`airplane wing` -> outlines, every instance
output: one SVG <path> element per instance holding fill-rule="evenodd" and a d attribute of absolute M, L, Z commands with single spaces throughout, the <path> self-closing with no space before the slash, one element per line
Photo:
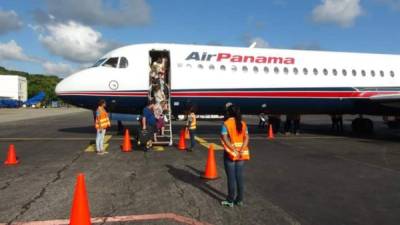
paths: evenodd
<path fill-rule="evenodd" d="M 382 102 L 400 102 L 400 94 L 379 94 L 377 95 L 372 96 L 369 98 L 373 101 Z"/>
<path fill-rule="evenodd" d="M 377 95 L 371 96 L 370 99 L 371 100 L 385 106 L 390 107 L 396 108 L 400 108 L 400 94 L 379 94 Z"/>

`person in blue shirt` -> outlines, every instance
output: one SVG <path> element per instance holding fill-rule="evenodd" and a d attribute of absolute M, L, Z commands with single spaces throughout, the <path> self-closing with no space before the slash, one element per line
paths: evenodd
<path fill-rule="evenodd" d="M 142 128 L 143 130 L 147 130 L 149 133 L 154 135 L 154 141 L 156 141 L 156 118 L 154 114 L 154 108 L 155 104 L 154 100 L 152 100 L 148 102 L 146 107 L 143 110 L 141 118 L 141 122 Z"/>

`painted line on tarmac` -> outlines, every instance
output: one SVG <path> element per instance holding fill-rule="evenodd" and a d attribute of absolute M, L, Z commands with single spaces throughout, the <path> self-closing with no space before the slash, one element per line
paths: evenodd
<path fill-rule="evenodd" d="M 158 152 L 165 151 L 165 148 L 162 146 L 153 146 L 152 148 L 153 150 Z"/>
<path fill-rule="evenodd" d="M 61 138 L 53 137 L 55 138 L 49 137 L 40 137 L 38 138 L 0 138 L 0 141 L 89 141 L 94 139 L 92 138 L 76 138 L 78 137 L 70 138 Z"/>
<path fill-rule="evenodd" d="M 210 143 L 206 140 L 197 136 L 196 135 L 195 140 L 199 142 L 199 144 L 203 146 L 207 149 L 209 148 L 210 144 L 213 144 L 214 146 L 214 150 L 224 150 L 224 148 L 222 146 L 215 143 Z"/>
<path fill-rule="evenodd" d="M 158 214 L 151 214 L 137 215 L 121 216 L 105 217 L 101 217 L 91 218 L 91 223 L 93 224 L 98 223 L 102 223 L 125 222 L 141 221 L 172 220 L 183 224 L 198 225 L 212 225 L 205 222 L 201 222 L 197 220 L 179 215 L 172 213 L 160 213 Z M 43 221 L 21 222 L 14 222 L 10 225 L 68 225 L 70 220 L 49 220 L 47 221 Z M 0 225 L 7 225 L 4 223 L 0 223 Z"/>
<path fill-rule="evenodd" d="M 106 135 L 104 139 L 104 151 L 108 151 L 108 148 L 110 144 L 108 142 L 111 140 L 112 136 L 113 135 Z M 89 144 L 85 150 L 83 151 L 86 152 L 95 152 L 96 150 L 96 145 L 94 142 L 93 144 Z"/>
<path fill-rule="evenodd" d="M 266 137 L 252 136 L 250 136 L 250 140 L 262 140 L 273 141 L 274 139 L 277 140 L 293 140 L 310 139 L 348 139 L 348 137 L 332 137 L 314 136 L 308 136 L 298 137 L 300 136 L 292 137 L 276 137 L 272 140 L 270 140 Z M 220 140 L 220 138 L 208 137 L 203 139 L 205 140 L 209 140 L 211 141 L 216 140 Z"/>

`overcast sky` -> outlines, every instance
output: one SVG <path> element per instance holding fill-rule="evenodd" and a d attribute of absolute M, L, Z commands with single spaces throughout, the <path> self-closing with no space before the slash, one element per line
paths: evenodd
<path fill-rule="evenodd" d="M 305 1 L 291 0 L 250 0 L 242 1 L 220 0 L 204 0 L 198 1 L 180 0 L 6 0 L 0 0 L 0 66 L 35 73 L 57 74 L 63 76 L 91 64 L 108 51 L 122 45 L 151 42 L 201 44 L 213 44 L 233 46 L 247 46 L 254 41 L 258 42 L 258 47 L 311 49 L 341 51 L 400 54 L 400 0 L 309 0 Z"/>

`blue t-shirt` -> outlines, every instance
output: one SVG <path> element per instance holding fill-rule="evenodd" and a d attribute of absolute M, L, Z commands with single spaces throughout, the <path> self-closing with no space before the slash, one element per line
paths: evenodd
<path fill-rule="evenodd" d="M 222 136 L 223 135 L 227 135 L 228 133 L 227 129 L 223 123 L 221 131 Z M 245 133 L 248 134 L 248 130 L 246 126 L 246 128 Z"/>
<path fill-rule="evenodd" d="M 155 126 L 156 124 L 156 119 L 153 113 L 149 108 L 145 107 L 143 110 L 143 117 L 147 118 L 146 119 L 146 125 Z"/>

